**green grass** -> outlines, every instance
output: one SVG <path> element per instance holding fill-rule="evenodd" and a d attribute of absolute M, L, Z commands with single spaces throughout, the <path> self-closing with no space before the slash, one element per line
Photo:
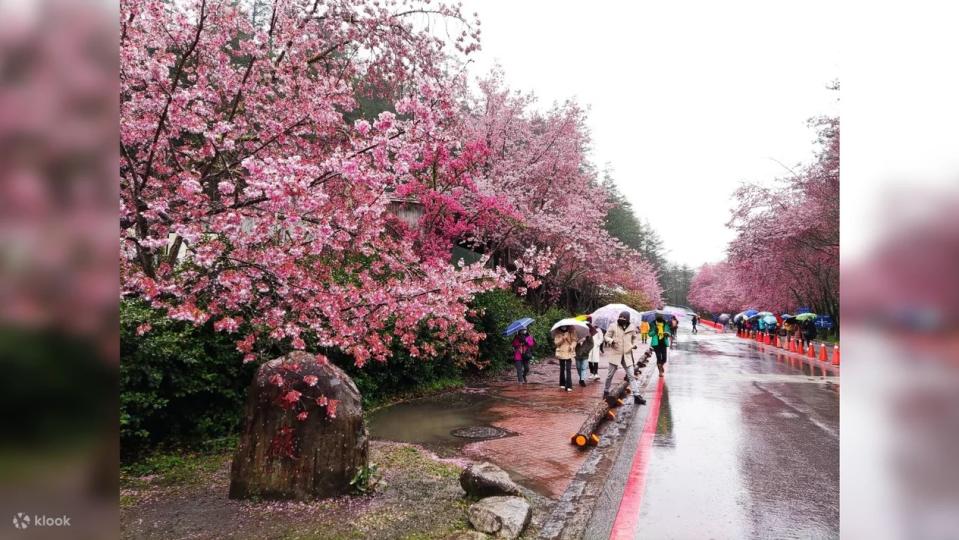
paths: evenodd
<path fill-rule="evenodd" d="M 158 476 L 154 481 L 161 485 L 188 485 L 204 482 L 207 477 L 215 472 L 232 458 L 232 450 L 223 447 L 204 452 L 159 452 L 146 456 L 139 460 L 121 467 L 121 484 L 132 486 L 142 485 L 140 478 L 147 476 Z"/>
<path fill-rule="evenodd" d="M 424 455 L 415 447 L 403 446 L 386 453 L 380 460 L 380 464 L 387 469 L 399 468 L 397 469 L 415 470 L 432 477 L 445 478 L 458 478 L 461 469 L 453 465 L 435 461 Z"/>

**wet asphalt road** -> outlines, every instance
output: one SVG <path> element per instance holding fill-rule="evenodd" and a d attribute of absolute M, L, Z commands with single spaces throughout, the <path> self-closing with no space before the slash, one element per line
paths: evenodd
<path fill-rule="evenodd" d="M 639 509 L 636 538 L 646 539 L 755 538 L 839 538 L 839 401 L 838 378 L 815 373 L 782 355 L 772 354 L 732 335 L 703 331 L 695 336 L 686 331 L 682 333 L 670 356 Z M 655 376 L 647 392 L 655 388 Z"/>

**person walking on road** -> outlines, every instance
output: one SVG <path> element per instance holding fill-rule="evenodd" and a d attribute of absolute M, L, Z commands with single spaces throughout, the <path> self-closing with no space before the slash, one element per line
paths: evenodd
<path fill-rule="evenodd" d="M 564 389 L 568 392 L 572 391 L 571 365 L 574 357 L 577 342 L 575 333 L 570 326 L 563 326 L 557 330 L 554 337 L 555 355 L 559 361 L 560 367 L 560 388 Z"/>
<path fill-rule="evenodd" d="M 605 383 L 603 398 L 608 399 L 613 378 L 617 369 L 622 366 L 636 404 L 645 404 L 646 402 L 639 393 L 638 381 L 632 369 L 626 365 L 625 356 L 638 348 L 637 339 L 637 328 L 630 323 L 630 313 L 625 311 L 619 315 L 616 324 L 610 326 L 604 338 L 604 342 L 608 348 L 608 371 Z"/>
<path fill-rule="evenodd" d="M 524 328 L 513 338 L 512 346 L 515 354 L 513 358 L 517 375 L 518 382 L 521 384 L 526 384 L 529 371 L 529 364 L 532 357 L 532 352 L 536 343 L 534 338 L 529 334 L 528 330 Z"/>
<path fill-rule="evenodd" d="M 647 343 L 649 330 L 650 326 L 648 322 L 644 320 L 640 323 L 641 343 Z"/>
<path fill-rule="evenodd" d="M 670 334 L 672 337 L 668 346 L 671 348 L 675 345 L 675 337 L 678 333 L 678 327 L 679 323 L 677 318 L 675 316 L 671 316 L 669 323 L 670 329 Z"/>
<path fill-rule="evenodd" d="M 667 360 L 667 348 L 670 347 L 671 337 L 671 331 L 670 324 L 666 322 L 661 314 L 657 314 L 656 319 L 652 326 L 650 334 L 650 345 L 654 351 L 656 356 L 658 369 L 660 378 L 664 376 L 664 367 Z"/>
<path fill-rule="evenodd" d="M 812 319 L 808 319 L 802 322 L 802 335 L 804 342 L 804 347 L 808 347 L 816 337 L 817 331 L 814 320 Z"/>
<path fill-rule="evenodd" d="M 594 346 L 593 335 L 587 334 L 583 339 L 578 342 L 575 348 L 575 353 L 576 367 L 579 379 L 579 384 L 582 388 L 586 386 L 586 372 L 588 360 Z"/>
<path fill-rule="evenodd" d="M 693 335 L 698 333 L 697 327 L 699 319 L 699 317 L 695 314 L 693 314 L 691 322 L 692 326 L 692 331 Z"/>
<path fill-rule="evenodd" d="M 590 337 L 587 339 L 592 339 L 593 346 L 589 353 L 588 362 L 590 375 L 590 379 L 595 380 L 601 379 L 598 373 L 600 357 L 601 357 L 603 338 L 604 332 L 592 323 L 592 317 L 587 317 L 587 323 L 590 329 Z"/>

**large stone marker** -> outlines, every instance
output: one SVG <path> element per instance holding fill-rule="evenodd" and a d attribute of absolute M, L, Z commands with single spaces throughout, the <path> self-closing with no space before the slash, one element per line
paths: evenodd
<path fill-rule="evenodd" d="M 246 405 L 244 423 L 231 471 L 230 498 L 309 499 L 330 497 L 348 493 L 350 482 L 358 471 L 368 464 L 368 434 L 363 419 L 360 393 L 350 378 L 339 368 L 308 353 L 298 351 L 268 362 L 260 367 L 250 387 Z"/>

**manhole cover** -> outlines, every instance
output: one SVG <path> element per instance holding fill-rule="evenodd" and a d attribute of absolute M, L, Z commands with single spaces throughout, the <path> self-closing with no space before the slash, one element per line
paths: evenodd
<path fill-rule="evenodd" d="M 509 434 L 504 430 L 489 426 L 469 426 L 471 427 L 460 428 L 452 430 L 451 435 L 461 438 L 474 439 L 491 439 L 503 437 Z"/>

